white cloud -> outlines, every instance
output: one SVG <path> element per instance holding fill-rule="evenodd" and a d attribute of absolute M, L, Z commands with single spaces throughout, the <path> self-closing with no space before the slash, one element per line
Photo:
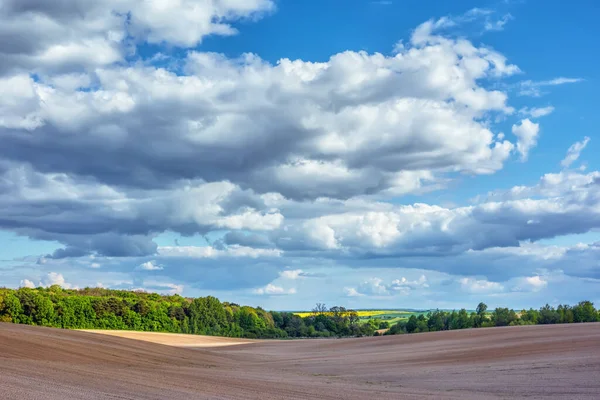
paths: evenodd
<path fill-rule="evenodd" d="M 16 165 L 5 171 L 0 170 L 0 204 L 3 210 L 3 218 L 12 220 L 16 225 L 26 225 L 30 235 L 55 240 L 67 245 L 68 252 L 59 252 L 54 256 L 81 255 L 95 251 L 105 255 L 150 255 L 156 252 L 156 247 L 147 236 L 148 231 L 162 232 L 168 229 L 183 234 L 204 233 L 217 229 L 247 229 L 260 231 L 276 229 L 283 221 L 283 216 L 276 210 L 267 209 L 263 202 L 254 194 L 228 182 L 180 184 L 169 189 L 144 191 L 133 190 L 129 191 L 85 179 L 80 180 L 63 173 L 42 174 L 25 165 Z M 36 219 L 28 221 L 27 213 L 22 212 L 24 207 L 34 207 L 41 202 L 51 203 L 64 208 L 63 212 L 49 212 L 36 215 Z M 115 231 L 127 232 L 128 236 L 118 236 Z M 87 235 L 73 234 L 86 231 Z"/>
<path fill-rule="evenodd" d="M 542 90 L 543 87 L 554 86 L 575 83 L 581 82 L 584 80 L 580 78 L 572 78 L 560 77 L 549 80 L 543 81 L 534 81 L 528 80 L 520 82 L 519 87 L 519 95 L 524 96 L 540 97 L 545 94 Z"/>
<path fill-rule="evenodd" d="M 531 108 L 525 107 L 520 110 L 519 111 L 520 114 L 527 115 L 533 118 L 537 118 L 549 115 L 550 114 L 554 111 L 554 107 L 552 106 L 548 106 L 546 107 L 535 107 Z"/>
<path fill-rule="evenodd" d="M 148 281 L 144 281 L 142 287 L 138 287 L 126 286 L 122 288 L 133 291 L 150 292 L 156 292 L 169 295 L 182 294 L 184 289 L 184 285 L 166 282 Z"/>
<path fill-rule="evenodd" d="M 95 2 L 84 0 L 75 0 L 68 2 L 49 2 L 45 0 L 31 0 L 24 4 L 19 0 L 5 0 L 0 11 L 0 26 L 4 27 L 0 35 L 0 42 L 8 44 L 0 50 L 0 72 L 28 69 L 43 73 L 50 71 L 75 71 L 122 61 L 136 43 L 147 42 L 155 44 L 167 44 L 184 47 L 195 47 L 208 35 L 232 35 L 238 33 L 231 23 L 243 19 L 255 19 L 273 10 L 275 6 L 271 0 L 251 0 L 237 1 L 221 0 L 199 3 L 194 0 L 180 0 L 175 3 L 158 0 L 106 0 Z"/>
<path fill-rule="evenodd" d="M 359 293 L 356 289 L 356 288 L 349 287 L 345 287 L 343 290 L 344 294 L 348 297 L 360 297 L 364 296 L 363 294 Z"/>
<path fill-rule="evenodd" d="M 429 284 L 427 283 L 427 279 L 425 275 L 421 275 L 418 280 L 411 281 L 404 277 L 400 279 L 393 280 L 391 285 L 390 290 L 407 295 L 410 291 L 422 288 L 428 288 Z"/>
<path fill-rule="evenodd" d="M 497 282 L 491 282 L 484 279 L 478 279 L 469 277 L 465 277 L 458 280 L 461 286 L 461 289 L 469 293 L 478 294 L 492 294 L 496 293 L 503 292 L 505 289 L 503 285 Z"/>
<path fill-rule="evenodd" d="M 491 173 L 501 168 L 508 155 L 509 142 L 496 142 L 488 126 L 479 117 L 487 112 L 510 113 L 506 93 L 478 85 L 480 80 L 510 75 L 516 71 L 502 55 L 484 47 L 478 48 L 468 41 L 431 37 L 430 41 L 417 47 L 409 47 L 394 56 L 349 51 L 332 55 L 327 62 L 282 59 L 274 66 L 254 55 L 245 55 L 235 61 L 213 53 L 191 52 L 185 62 L 184 75 L 153 67 L 134 66 L 128 67 L 111 66 L 97 69 L 88 77 L 97 83 L 86 91 L 72 90 L 85 81 L 81 75 L 68 75 L 67 83 L 52 88 L 47 81 L 35 82 L 24 73 L 19 79 L 31 94 L 24 98 L 12 99 L 10 107 L 1 117 L 28 116 L 11 122 L 24 128 L 63 132 L 64 136 L 54 135 L 55 140 L 66 140 L 70 132 L 78 132 L 78 140 L 68 142 L 79 155 L 92 151 L 100 158 L 114 156 L 116 148 L 128 148 L 127 168 L 120 167 L 121 162 L 98 165 L 94 177 L 112 187 L 123 182 L 138 187 L 167 187 L 191 179 L 210 181 L 230 180 L 260 192 L 277 191 L 289 197 L 347 197 L 396 187 L 401 190 L 404 179 L 397 178 L 415 172 L 429 180 L 436 174 L 456 170 L 477 173 Z M 49 144 L 43 134 L 27 145 L 30 152 L 39 154 L 39 163 L 74 176 L 87 174 L 78 159 L 66 161 L 56 153 L 48 153 Z M 225 218 L 222 222 L 224 228 L 241 229 L 258 218 L 255 211 Z M 12 158 L 23 154 L 22 134 L 7 135 L 13 149 Z M 266 229 L 277 225 L 281 220 L 275 214 L 261 217 Z M 68 144 L 59 142 L 53 151 L 58 153 Z M 243 164 L 230 163 L 232 153 Z M 263 152 L 264 143 L 271 143 L 270 152 Z M 419 178 L 413 188 L 420 189 Z"/>
<path fill-rule="evenodd" d="M 175 257 L 198 258 L 213 258 L 230 257 L 234 258 L 239 257 L 255 258 L 262 257 L 278 257 L 282 255 L 282 251 L 278 249 L 259 249 L 236 245 L 232 245 L 223 250 L 222 250 L 209 246 L 202 247 L 196 246 L 178 246 L 174 247 L 168 246 L 163 246 L 158 248 L 158 254 L 164 257 Z"/>
<path fill-rule="evenodd" d="M 520 242 L 519 246 L 509 247 L 495 247 L 483 250 L 480 252 L 489 254 L 510 255 L 526 258 L 542 260 L 558 260 L 565 256 L 565 255 L 568 250 L 566 247 L 542 245 L 530 242 Z"/>
<path fill-rule="evenodd" d="M 534 123 L 528 119 L 521 120 L 520 125 L 514 124 L 512 127 L 512 132 L 517 138 L 517 150 L 521 155 L 521 160 L 527 160 L 528 154 L 531 149 L 537 145 L 537 141 L 539 132 L 539 123 Z"/>
<path fill-rule="evenodd" d="M 517 186 L 505 191 L 496 191 L 488 193 L 486 196 L 481 196 L 474 199 L 477 202 L 484 200 L 490 202 L 504 202 L 512 200 L 522 200 L 541 197 L 546 198 L 548 202 L 555 202 L 560 198 L 565 199 L 565 203 L 570 205 L 585 204 L 586 199 L 592 201 L 590 212 L 595 212 L 594 204 L 596 200 L 598 187 L 597 184 L 600 180 L 600 171 L 593 171 L 586 174 L 574 171 L 565 170 L 558 173 L 548 173 L 542 176 L 537 184 L 530 186 Z"/>
<path fill-rule="evenodd" d="M 411 281 L 404 277 L 400 279 L 394 279 L 390 284 L 386 284 L 383 279 L 375 277 L 367 279 L 356 288 L 350 287 L 345 287 L 344 290 L 345 295 L 349 297 L 366 296 L 381 297 L 399 295 L 408 295 L 410 292 L 415 290 L 429 287 L 425 275 L 421 275 L 417 280 Z"/>
<path fill-rule="evenodd" d="M 130 2 L 131 22 L 131 29 L 137 38 L 144 38 L 151 43 L 160 43 L 164 41 L 183 47 L 193 47 L 200 43 L 203 37 L 213 34 L 220 35 L 234 35 L 237 31 L 227 22 L 258 15 L 273 10 L 276 5 L 270 0 L 216 1 L 200 4 L 193 0 L 181 0 L 177 6 L 158 0 L 139 2 Z"/>
<path fill-rule="evenodd" d="M 511 289 L 514 291 L 529 291 L 536 292 L 542 290 L 548 286 L 548 282 L 545 278 L 538 275 L 533 276 L 518 278 L 514 279 L 514 287 Z"/>
<path fill-rule="evenodd" d="M 561 161 L 561 166 L 565 168 L 569 167 L 579 158 L 581 151 L 583 151 L 591 139 L 589 137 L 585 137 L 582 141 L 576 142 L 572 145 L 568 149 L 566 157 Z"/>
<path fill-rule="evenodd" d="M 280 273 L 281 278 L 285 279 L 294 280 L 298 279 L 302 276 L 303 276 L 304 271 L 300 269 L 297 269 L 293 270 L 285 270 L 281 272 Z"/>
<path fill-rule="evenodd" d="M 261 295 L 286 295 L 295 294 L 297 289 L 293 288 L 287 289 L 287 290 L 282 287 L 269 283 L 264 287 L 255 289 L 253 292 L 256 294 Z"/>
<path fill-rule="evenodd" d="M 508 13 L 501 17 L 501 18 L 494 21 L 488 18 L 485 23 L 484 28 L 485 31 L 502 31 L 507 23 L 514 18 L 510 13 Z"/>
<path fill-rule="evenodd" d="M 456 255 L 467 251 L 498 247 L 515 247 L 526 240 L 534 241 L 568 234 L 585 232 L 600 226 L 600 199 L 599 172 L 584 175 L 576 173 L 546 174 L 538 184 L 530 187 L 515 187 L 508 191 L 488 194 L 486 201 L 473 206 L 449 208 L 423 204 L 405 206 L 373 202 L 360 205 L 350 202 L 339 205 L 337 209 L 322 209 L 323 214 L 303 222 L 295 221 L 270 234 L 271 241 L 288 253 L 298 252 L 317 253 L 327 257 L 348 259 L 356 256 L 403 257 L 409 256 Z M 313 232 L 327 232 L 327 235 L 316 236 Z"/>
<path fill-rule="evenodd" d="M 46 276 L 42 278 L 41 284 L 43 284 L 40 286 L 44 286 L 48 287 L 54 285 L 58 285 L 64 288 L 71 288 L 72 286 L 65 281 L 65 279 L 62 274 L 54 272 L 49 272 Z"/>
<path fill-rule="evenodd" d="M 183 293 L 184 287 L 183 285 L 171 284 L 166 284 L 165 287 L 167 288 L 167 292 L 172 295 L 177 294 L 181 295 Z"/>
<path fill-rule="evenodd" d="M 165 269 L 161 266 L 156 264 L 156 261 L 152 260 L 154 261 L 148 261 L 141 264 L 135 269 L 139 270 L 148 271 L 154 271 L 161 270 Z"/>
<path fill-rule="evenodd" d="M 357 290 L 360 293 L 371 296 L 388 296 L 389 294 L 388 287 L 384 284 L 382 279 L 374 277 L 367 280 L 360 284 Z"/>
<path fill-rule="evenodd" d="M 32 281 L 28 279 L 22 279 L 19 286 L 28 288 L 43 287 L 49 287 L 53 285 L 58 285 L 66 289 L 77 288 L 66 282 L 64 277 L 62 274 L 55 272 L 50 272 L 45 275 L 37 285 Z"/>
<path fill-rule="evenodd" d="M 556 78 L 549 81 L 538 82 L 537 84 L 540 85 L 560 85 L 570 83 L 575 83 L 583 81 L 583 79 L 579 78 L 571 78 L 559 77 L 561 78 Z"/>
<path fill-rule="evenodd" d="M 157 252 L 147 232 L 175 231 L 184 235 L 222 229 L 277 231 L 285 221 L 279 209 L 269 209 L 254 193 L 280 193 L 289 198 L 351 197 L 366 194 L 400 195 L 438 189 L 446 172 L 492 173 L 501 168 L 513 149 L 513 143 L 498 140 L 479 117 L 486 112 L 509 113 L 505 92 L 484 90 L 477 80 L 511 74 L 504 57 L 486 48 L 477 48 L 467 41 L 438 38 L 429 44 L 407 49 L 393 57 L 351 51 L 334 55 L 326 63 L 284 60 L 273 66 L 250 54 L 236 61 L 211 53 L 190 53 L 185 76 L 152 67 L 107 67 L 95 71 L 96 87 L 84 92 L 72 89 L 86 80 L 79 73 L 52 87 L 23 74 L 15 84 L 5 79 L 6 88 L 19 87 L 0 100 L 0 121 L 8 121 L 0 158 L 10 160 L 1 181 L 7 182 L 3 216 L 14 229 L 26 229 L 30 236 L 60 242 L 68 246 L 55 255 L 63 257 L 92 253 L 114 256 L 130 255 L 145 256 Z M 65 208 L 64 212 L 43 213 L 28 221 L 22 207 L 36 207 L 41 200 Z M 127 158 L 89 166 L 89 160 L 116 157 L 116 149 L 127 149 Z M 314 230 L 315 240 L 320 242 L 332 232 Z M 23 135 L 20 130 L 39 129 L 34 136 Z M 65 147 L 78 156 L 64 157 Z M 337 243 L 328 240 L 325 246 L 336 249 Z M 229 162 L 232 155 L 244 165 Z M 265 154 L 265 143 L 273 144 Z M 152 121 L 159 115 L 167 120 Z"/>
<path fill-rule="evenodd" d="M 434 34 L 438 34 L 442 31 L 468 24 L 474 24 L 481 25 L 484 31 L 502 31 L 507 23 L 515 17 L 508 13 L 499 18 L 494 19 L 495 12 L 491 9 L 477 8 L 473 8 L 460 15 L 450 15 L 442 17 L 436 20 L 432 19 L 420 25 L 413 33 L 413 43 L 421 43 L 428 40 Z M 519 71 L 516 68 L 514 72 Z"/>
<path fill-rule="evenodd" d="M 22 279 L 20 283 L 20 287 L 31 288 L 35 288 L 36 286 L 32 281 L 27 279 Z"/>

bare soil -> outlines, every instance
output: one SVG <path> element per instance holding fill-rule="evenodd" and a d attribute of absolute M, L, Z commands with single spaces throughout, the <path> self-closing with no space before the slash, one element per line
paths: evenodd
<path fill-rule="evenodd" d="M 181 338 L 159 339 L 162 344 L 89 332 L 63 330 L 0 323 L 0 399 L 178 399 L 425 399 L 512 399 L 516 398 L 543 399 L 600 399 L 600 323 L 479 329 L 421 334 L 350 339 L 259 341 L 232 346 L 192 348 L 188 341 L 182 345 Z"/>

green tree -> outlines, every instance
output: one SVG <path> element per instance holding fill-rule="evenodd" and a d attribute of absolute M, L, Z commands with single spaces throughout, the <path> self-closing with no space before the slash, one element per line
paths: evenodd
<path fill-rule="evenodd" d="M 527 324 L 537 324 L 539 319 L 539 313 L 538 311 L 533 309 L 528 309 L 530 310 L 522 310 L 521 312 L 520 319 Z"/>
<path fill-rule="evenodd" d="M 190 326 L 193 333 L 211 335 L 218 335 L 227 322 L 225 310 L 219 300 L 211 296 L 200 298 L 194 299 L 190 305 Z"/>
<path fill-rule="evenodd" d="M 592 302 L 588 301 L 580 301 L 577 305 L 573 307 L 573 318 L 574 322 L 597 322 L 597 313 Z"/>
<path fill-rule="evenodd" d="M 488 319 L 486 314 L 487 308 L 488 308 L 486 304 L 482 302 L 480 302 L 477 307 L 476 310 L 476 315 L 474 319 L 474 326 L 477 327 L 481 327 Z"/>
<path fill-rule="evenodd" d="M 405 326 L 405 329 L 407 333 L 413 333 L 417 330 L 418 324 L 417 326 L 418 322 L 417 318 L 414 314 L 409 317 L 408 321 Z"/>
<path fill-rule="evenodd" d="M 9 322 L 20 323 L 22 322 L 21 318 L 23 311 L 21 304 L 17 296 L 12 292 L 6 292 L 3 296 L 3 300 L 0 306 L 0 322 Z"/>
<path fill-rule="evenodd" d="M 495 326 L 507 326 L 513 323 L 518 320 L 518 318 L 514 310 L 506 308 L 496 308 L 492 314 L 492 321 Z"/>
<path fill-rule="evenodd" d="M 445 313 L 438 310 L 433 311 L 435 312 L 430 312 L 427 317 L 427 323 L 428 331 L 439 331 L 444 330 L 445 326 Z"/>
<path fill-rule="evenodd" d="M 462 308 L 458 313 L 457 320 L 457 329 L 466 329 L 472 327 L 472 325 L 468 314 L 466 310 L 467 309 Z"/>
<path fill-rule="evenodd" d="M 21 321 L 35 325 L 49 326 L 53 326 L 55 314 L 54 313 L 54 306 L 48 297 L 44 296 L 36 289 L 22 288 L 17 291 L 17 296 L 21 304 L 24 313 L 20 319 Z"/>
<path fill-rule="evenodd" d="M 379 321 L 378 325 L 378 329 L 386 329 L 390 328 L 390 324 L 389 321 Z"/>
<path fill-rule="evenodd" d="M 559 315 L 559 323 L 573 323 L 574 321 L 574 317 L 573 308 L 568 305 L 560 305 L 557 307 L 557 311 Z"/>
<path fill-rule="evenodd" d="M 540 308 L 538 320 L 538 324 L 554 324 L 560 322 L 560 316 L 558 312 L 552 307 L 548 304 Z"/>

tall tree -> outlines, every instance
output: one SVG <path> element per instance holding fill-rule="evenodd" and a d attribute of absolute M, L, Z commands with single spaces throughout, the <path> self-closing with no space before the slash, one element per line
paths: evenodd
<path fill-rule="evenodd" d="M 487 321 L 487 317 L 486 313 L 487 309 L 488 308 L 486 304 L 482 302 L 480 302 L 477 307 L 476 310 L 476 317 L 474 321 L 474 326 L 476 327 L 480 327 L 484 324 L 483 323 Z"/>

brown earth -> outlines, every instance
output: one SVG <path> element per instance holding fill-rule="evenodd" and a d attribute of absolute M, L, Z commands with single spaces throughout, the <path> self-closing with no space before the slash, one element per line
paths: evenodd
<path fill-rule="evenodd" d="M 244 399 L 498 399 L 529 398 L 600 399 L 600 323 L 479 329 L 410 335 L 350 339 L 263 341 L 218 348 L 184 348 L 87 332 L 62 330 L 0 323 L 0 399 Z"/>

